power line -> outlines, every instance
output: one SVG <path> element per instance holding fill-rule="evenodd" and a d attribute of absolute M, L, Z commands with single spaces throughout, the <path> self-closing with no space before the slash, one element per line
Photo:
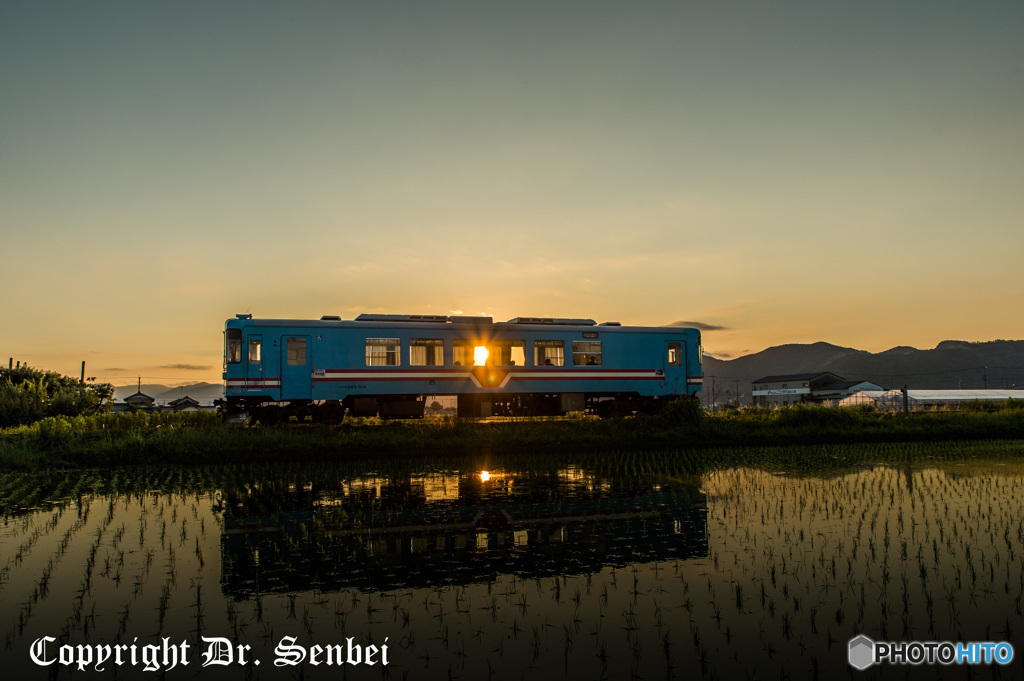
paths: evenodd
<path fill-rule="evenodd" d="M 147 379 L 174 380 L 179 380 L 183 378 L 180 376 L 157 376 L 134 374 L 128 375 L 104 375 L 94 376 L 98 378 L 117 379 L 121 380 L 126 379 L 130 379 L 131 377 Z M 216 380 L 218 381 L 223 380 L 217 375 Z M 194 377 L 197 378 L 204 378 L 202 377 Z"/>

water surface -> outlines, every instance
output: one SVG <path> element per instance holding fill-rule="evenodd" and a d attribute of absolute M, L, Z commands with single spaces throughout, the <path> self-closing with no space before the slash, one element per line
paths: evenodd
<path fill-rule="evenodd" d="M 855 678 L 967 678 L 967 668 L 878 668 L 856 673 L 847 664 L 846 643 L 861 632 L 876 640 L 934 640 L 1022 642 L 1024 470 L 1018 464 L 978 461 L 962 464 L 877 465 L 820 474 L 746 467 L 688 473 L 652 464 L 608 474 L 565 463 L 485 470 L 434 465 L 399 475 L 323 465 L 278 465 L 7 476 L 0 481 L 6 512 L 0 532 L 0 663 L 34 678 L 71 678 L 83 674 L 59 664 L 40 669 L 29 662 L 29 645 L 44 635 L 74 645 L 188 643 L 192 663 L 166 671 L 165 678 L 427 678 L 506 679 L 821 678 L 838 674 Z M 376 665 L 328 666 L 323 651 L 315 664 L 275 667 L 276 649 L 287 636 L 297 645 L 341 646 L 345 655 L 376 645 Z M 222 637 L 247 646 L 246 665 L 202 668 L 202 637 Z M 1010 667 L 975 669 L 973 678 L 1024 677 L 1019 657 Z M 107 665 L 102 677 L 156 678 L 139 667 Z M 387 645 L 388 666 L 379 664 Z"/>

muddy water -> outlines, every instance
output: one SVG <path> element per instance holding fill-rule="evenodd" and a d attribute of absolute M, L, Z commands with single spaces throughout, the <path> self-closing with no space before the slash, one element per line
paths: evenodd
<path fill-rule="evenodd" d="M 601 475 L 569 465 L 537 470 L 428 469 L 399 476 L 309 466 L 6 476 L 1 483 L 7 509 L 0 532 L 0 664 L 29 678 L 388 678 L 431 679 L 824 678 L 838 674 L 868 678 L 969 678 L 967 666 L 876 667 L 857 673 L 848 665 L 847 642 L 861 633 L 876 641 L 1008 641 L 1022 652 L 1024 572 L 1023 471 L 998 462 L 960 465 L 875 466 L 820 475 L 747 468 L 705 471 L 698 475 Z M 973 678 L 1024 677 L 1020 656 L 1009 665 L 973 668 Z"/>

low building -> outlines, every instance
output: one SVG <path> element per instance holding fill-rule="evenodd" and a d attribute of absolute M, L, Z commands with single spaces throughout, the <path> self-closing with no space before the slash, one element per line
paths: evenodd
<path fill-rule="evenodd" d="M 174 412 L 189 411 L 201 411 L 200 403 L 187 395 L 167 403 L 166 408 L 170 411 Z"/>
<path fill-rule="evenodd" d="M 1000 402 L 1012 399 L 1024 401 L 1024 396 L 1017 390 L 976 390 L 972 389 L 960 390 L 927 390 L 907 389 L 907 407 L 912 410 L 927 409 L 954 409 L 971 402 Z M 903 390 L 864 390 L 850 395 L 839 402 L 839 406 L 849 406 L 870 405 L 882 411 L 897 411 L 903 409 Z"/>
<path fill-rule="evenodd" d="M 833 406 L 853 393 L 868 390 L 883 390 L 881 386 L 865 381 L 847 381 L 842 377 L 830 372 L 816 372 L 812 373 L 765 376 L 754 381 L 752 385 L 752 394 L 755 406 L 785 406 L 802 403 L 809 404 L 821 404 Z"/>
<path fill-rule="evenodd" d="M 139 391 L 123 399 L 123 402 L 113 404 L 111 408 L 111 412 L 131 411 L 129 410 L 150 412 L 156 410 L 155 402 L 154 398 Z"/>
<path fill-rule="evenodd" d="M 883 390 L 883 387 L 868 381 L 837 381 L 839 382 L 820 384 L 813 392 L 807 396 L 806 403 L 817 404 L 828 406 L 837 406 L 844 399 L 857 392 Z"/>

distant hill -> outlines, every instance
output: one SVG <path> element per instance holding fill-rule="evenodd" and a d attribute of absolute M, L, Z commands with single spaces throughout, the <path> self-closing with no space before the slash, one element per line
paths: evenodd
<path fill-rule="evenodd" d="M 713 392 L 718 403 L 734 399 L 738 389 L 740 403 L 751 402 L 751 385 L 754 380 L 767 375 L 792 374 L 826 371 L 836 374 L 847 380 L 866 380 L 887 388 L 948 389 L 1012 388 L 1024 385 L 1024 341 L 998 340 L 987 342 L 942 341 L 934 349 L 922 350 L 902 345 L 877 354 L 822 342 L 811 344 L 790 344 L 769 348 L 761 352 L 729 360 L 722 360 L 706 355 L 704 362 L 704 388 L 702 399 L 709 401 Z"/>
<path fill-rule="evenodd" d="M 161 405 L 185 396 L 193 398 L 201 405 L 211 405 L 214 399 L 223 398 L 223 383 L 212 383 L 203 382 L 179 387 L 170 387 L 158 384 L 142 384 L 141 392 L 154 398 L 157 405 Z M 126 386 L 115 386 L 114 395 L 115 401 L 122 401 L 127 397 L 139 391 L 139 387 L 137 383 Z"/>

